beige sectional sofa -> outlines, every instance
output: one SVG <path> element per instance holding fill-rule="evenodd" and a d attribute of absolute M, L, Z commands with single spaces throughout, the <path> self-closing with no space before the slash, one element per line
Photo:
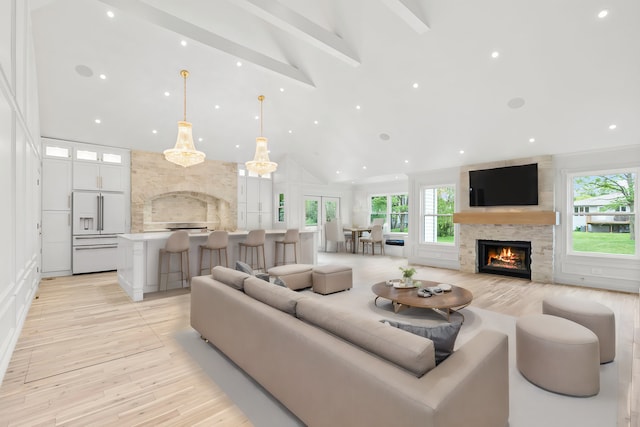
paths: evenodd
<path fill-rule="evenodd" d="M 214 267 L 212 275 L 192 278 L 191 291 L 191 326 L 251 376 L 308 426 L 365 426 L 502 427 L 507 425 L 509 412 L 508 349 L 506 335 L 493 331 L 481 331 L 435 367 L 433 341 L 332 306 L 325 300 L 314 298 L 225 267 Z"/>

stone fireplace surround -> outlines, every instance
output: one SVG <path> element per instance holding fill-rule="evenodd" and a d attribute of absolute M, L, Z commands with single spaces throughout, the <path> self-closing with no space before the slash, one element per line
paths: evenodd
<path fill-rule="evenodd" d="M 486 213 L 485 221 L 459 221 L 459 260 L 461 272 L 478 273 L 477 248 L 477 240 L 518 241 L 531 241 L 531 280 L 544 283 L 552 283 L 554 266 L 554 243 L 555 221 L 547 221 L 550 215 L 553 219 L 554 193 L 554 172 L 552 156 L 540 156 L 536 157 L 465 166 L 460 169 L 460 195 L 461 215 L 472 213 L 479 217 Z M 469 189 L 468 171 L 473 170 L 525 164 L 538 162 L 538 180 L 539 202 L 538 206 L 500 207 L 469 208 Z M 532 217 L 520 222 L 519 216 L 527 216 L 528 213 Z M 538 216 L 544 219 L 538 223 Z M 509 221 L 509 216 L 514 217 L 513 221 Z"/>

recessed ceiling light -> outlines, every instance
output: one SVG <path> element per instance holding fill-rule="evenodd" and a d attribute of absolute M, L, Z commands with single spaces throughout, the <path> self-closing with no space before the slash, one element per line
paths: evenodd
<path fill-rule="evenodd" d="M 241 67 L 242 66 L 242 62 L 238 61 L 237 60 L 236 65 L 237 67 Z"/>
<path fill-rule="evenodd" d="M 164 96 L 168 97 L 169 95 L 170 97 L 170 93 L 167 91 L 165 91 L 164 94 Z"/>
<path fill-rule="evenodd" d="M 215 105 L 214 108 L 216 109 L 220 109 L 220 106 L 219 105 Z"/>
<path fill-rule="evenodd" d="M 202 142 L 203 140 L 202 136 L 201 138 L 200 136 L 198 139 L 199 142 Z"/>
<path fill-rule="evenodd" d="M 466 152 L 463 150 L 459 150 L 459 154 L 463 154 Z"/>
<path fill-rule="evenodd" d="M 381 133 L 379 136 L 380 139 L 384 141 L 388 141 L 390 139 L 390 135 L 386 133 Z"/>
<path fill-rule="evenodd" d="M 409 163 L 409 160 L 404 160 L 404 163 L 407 164 Z"/>
<path fill-rule="evenodd" d="M 292 134 L 292 130 L 288 130 L 288 133 L 291 134 Z"/>
<path fill-rule="evenodd" d="M 609 129 L 612 130 L 616 129 L 617 127 L 617 125 L 615 124 L 611 124 L 610 126 L 609 124 Z"/>
<path fill-rule="evenodd" d="M 363 166 L 362 169 L 365 170 L 367 169 L 367 166 Z"/>
<path fill-rule="evenodd" d="M 107 75 L 105 74 L 100 74 L 100 76 L 99 76 L 101 80 L 107 80 Z"/>
<path fill-rule="evenodd" d="M 281 91 L 279 92 L 284 92 L 285 90 L 285 89 L 281 87 L 279 90 Z"/>
<path fill-rule="evenodd" d="M 102 123 L 101 122 L 101 120 L 99 119 L 95 119 L 95 123 L 98 124 Z"/>
<path fill-rule="evenodd" d="M 598 14 L 598 18 L 605 18 L 608 14 L 609 13 L 607 9 L 603 9 L 605 10 L 601 10 Z"/>
<path fill-rule="evenodd" d="M 253 117 L 256 119 L 254 120 L 259 120 L 260 117 L 258 116 Z"/>
<path fill-rule="evenodd" d="M 336 174 L 340 174 L 340 171 L 338 170 L 337 169 Z"/>
<path fill-rule="evenodd" d="M 157 130 L 153 129 L 152 132 L 153 134 L 157 134 Z"/>
<path fill-rule="evenodd" d="M 361 106 L 360 105 L 356 105 L 355 109 L 356 108 L 358 110 L 362 109 L 361 108 Z"/>
<path fill-rule="evenodd" d="M 108 12 L 106 13 L 109 18 L 114 18 L 115 15 L 113 11 L 109 10 L 110 11 L 106 11 Z"/>
<path fill-rule="evenodd" d="M 187 42 L 185 40 L 181 40 L 180 44 L 183 46 L 187 46 Z"/>
<path fill-rule="evenodd" d="M 240 145 L 238 144 L 237 143 L 235 147 L 237 148 L 240 148 Z"/>
<path fill-rule="evenodd" d="M 499 57 L 500 55 L 501 54 L 497 51 L 493 51 L 491 54 L 491 57 L 494 58 L 494 59 Z"/>
<path fill-rule="evenodd" d="M 535 141 L 535 138 L 529 138 L 529 142 L 532 143 L 536 142 Z"/>
<path fill-rule="evenodd" d="M 316 120 L 314 120 L 314 124 L 318 125 L 320 123 Z"/>
<path fill-rule="evenodd" d="M 419 86 L 420 85 L 416 82 L 417 83 L 413 83 L 412 86 L 414 88 L 418 88 Z"/>

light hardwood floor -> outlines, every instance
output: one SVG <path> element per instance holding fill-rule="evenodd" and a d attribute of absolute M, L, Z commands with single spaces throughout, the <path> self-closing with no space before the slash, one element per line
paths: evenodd
<path fill-rule="evenodd" d="M 43 280 L 36 298 L 33 302 L 0 390 L 0 425 L 21 426 L 154 425 L 251 426 L 251 422 L 185 352 L 174 338 L 174 334 L 189 327 L 189 292 L 184 290 L 145 296 L 145 301 L 133 304 L 118 285 L 115 273 L 101 273 Z M 514 316 L 539 312 L 542 298 L 548 295 L 571 295 L 597 300 L 615 310 L 618 327 L 618 362 L 635 368 L 620 371 L 619 426 L 639 427 L 640 381 L 640 313 L 638 295 L 566 286 L 533 283 L 526 280 L 487 275 L 475 275 L 442 269 L 417 266 L 418 277 L 465 286 L 474 293 L 474 306 Z M 355 286 L 366 286 L 399 274 L 398 266 L 407 264 L 405 259 L 388 257 L 320 253 L 320 263 L 339 263 L 353 266 Z"/>

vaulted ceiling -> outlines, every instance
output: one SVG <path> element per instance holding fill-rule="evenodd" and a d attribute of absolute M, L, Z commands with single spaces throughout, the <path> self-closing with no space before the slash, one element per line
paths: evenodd
<path fill-rule="evenodd" d="M 264 95 L 263 133 L 269 140 L 270 157 L 274 162 L 290 157 L 323 182 L 353 182 L 488 161 L 640 144 L 640 1 L 631 0 L 209 0 L 32 0 L 32 19 L 39 85 L 41 131 L 43 136 L 157 152 L 174 146 L 178 121 L 183 119 L 183 81 L 179 70 L 187 68 L 187 120 L 193 123 L 195 145 L 212 159 L 242 163 L 253 158 L 256 138 L 260 133 L 258 95 Z"/>

